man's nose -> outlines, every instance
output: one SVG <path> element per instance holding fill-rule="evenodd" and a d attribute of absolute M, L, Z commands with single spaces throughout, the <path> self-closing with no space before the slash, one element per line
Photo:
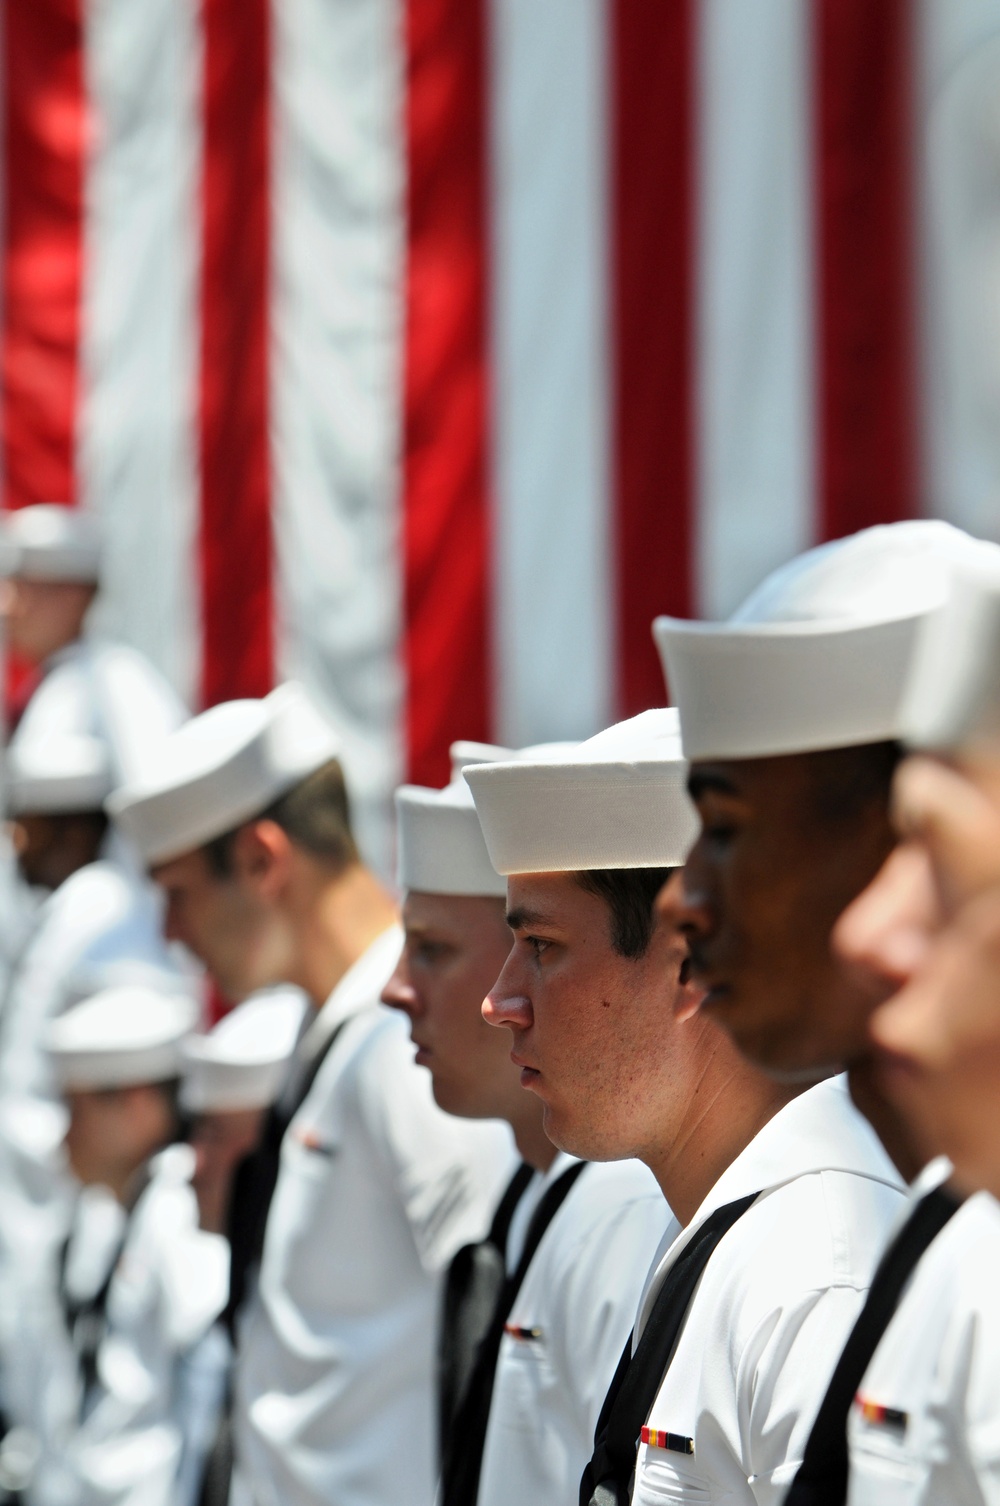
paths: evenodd
<path fill-rule="evenodd" d="M 526 989 L 522 970 L 517 959 L 515 947 L 510 954 L 496 982 L 484 1000 L 482 1007 L 483 1018 L 490 1025 L 522 1030 L 529 1027 L 533 1018 L 531 1001 Z"/>
<path fill-rule="evenodd" d="M 713 908 L 709 899 L 708 876 L 699 854 L 697 842 L 684 867 L 675 871 L 660 891 L 656 903 L 657 913 L 669 924 L 689 938 L 693 938 L 707 935 L 712 927 Z"/>
<path fill-rule="evenodd" d="M 419 997 L 411 982 L 405 960 L 405 951 L 395 970 L 383 989 L 380 1000 L 388 1006 L 402 1011 L 411 1018 L 415 1017 L 419 1010 Z"/>
<path fill-rule="evenodd" d="M 908 982 L 923 960 L 936 928 L 934 914 L 936 903 L 933 877 L 925 852 L 914 843 L 904 843 L 894 849 L 870 885 L 844 910 L 833 931 L 833 950 L 854 970 L 895 990 Z"/>

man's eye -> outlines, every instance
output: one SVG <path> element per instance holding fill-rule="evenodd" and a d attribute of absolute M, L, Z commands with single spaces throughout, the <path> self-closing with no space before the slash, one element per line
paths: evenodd
<path fill-rule="evenodd" d="M 528 936 L 524 939 L 533 952 L 536 958 L 540 957 L 549 947 L 551 943 L 545 939 L 533 936 Z"/>

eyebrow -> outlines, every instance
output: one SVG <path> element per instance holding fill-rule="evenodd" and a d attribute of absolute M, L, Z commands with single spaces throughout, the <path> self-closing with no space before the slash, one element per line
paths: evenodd
<path fill-rule="evenodd" d="M 511 930 L 518 931 L 530 926 L 551 924 L 551 920 L 542 912 L 524 907 L 520 907 L 510 911 L 506 915 L 506 923 Z"/>
<path fill-rule="evenodd" d="M 719 773 L 695 770 L 689 774 L 687 785 L 688 792 L 692 799 L 696 800 L 702 795 L 711 792 L 733 796 L 738 796 L 739 792 L 736 785 L 728 778 Z"/>

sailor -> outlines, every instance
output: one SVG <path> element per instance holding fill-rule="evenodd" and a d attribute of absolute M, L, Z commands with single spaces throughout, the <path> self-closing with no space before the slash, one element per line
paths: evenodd
<path fill-rule="evenodd" d="M 182 1044 L 181 1108 L 190 1121 L 189 1140 L 194 1156 L 191 1184 L 197 1200 L 200 1228 L 215 1233 L 226 1233 L 233 1179 L 239 1163 L 259 1146 L 267 1114 L 284 1087 L 308 1005 L 300 991 L 287 988 L 260 992 L 228 1012 L 208 1033 L 190 1035 Z M 190 1415 L 181 1421 L 187 1447 L 178 1482 L 178 1497 L 206 1506 L 226 1500 L 231 1476 L 231 1380 L 232 1347 L 228 1328 L 221 1318 L 187 1363 Z"/>
<path fill-rule="evenodd" d="M 742 1059 L 726 1035 L 699 1009 L 703 991 L 687 979 L 687 945 L 657 900 L 672 885 L 698 827 L 687 794 L 675 711 L 646 712 L 590 740 L 561 761 L 480 766 L 466 770 L 494 867 L 508 874 L 508 919 L 515 945 L 486 1005 L 486 1018 L 511 1029 L 523 1085 L 542 1100 L 546 1132 L 562 1148 L 602 1160 L 634 1155 L 649 1164 L 683 1229 L 656 1260 L 639 1307 L 633 1344 L 626 1346 L 599 1420 L 593 1455 L 581 1485 L 581 1502 L 626 1502 L 635 1474 L 635 1502 L 697 1501 L 778 1502 L 793 1473 L 827 1373 L 857 1313 L 886 1232 L 903 1196 L 896 1173 L 841 1083 L 777 1084 Z"/>
<path fill-rule="evenodd" d="M 501 1282 L 464 1387 L 456 1379 L 443 1449 L 442 1506 L 499 1506 L 504 1503 L 574 1506 L 601 1404 L 627 1337 L 649 1263 L 667 1229 L 669 1214 L 653 1175 L 640 1162 L 583 1163 L 557 1149 L 543 1132 L 541 1100 L 522 1090 L 506 1032 L 491 1029 L 482 1019 L 481 1002 L 502 970 L 512 940 L 505 918 L 505 882 L 491 866 L 468 785 L 459 775 L 443 790 L 406 786 L 396 792 L 400 889 L 404 890 L 404 949 L 382 999 L 409 1016 L 418 1062 L 429 1069 L 436 1101 L 447 1112 L 469 1118 L 504 1118 L 511 1126 L 523 1161 L 534 1172 L 505 1219 L 505 1282 Z M 496 748 L 492 757 L 514 756 Z"/>
<path fill-rule="evenodd" d="M 225 1303 L 228 1253 L 224 1239 L 198 1229 L 188 1147 L 176 1144 L 181 1131 L 178 1097 L 182 1042 L 196 1024 L 198 1009 L 192 997 L 140 985 L 124 985 L 103 992 L 69 1009 L 46 1029 L 47 1046 L 68 1107 L 67 1156 L 76 1180 L 85 1189 L 104 1189 L 105 1201 L 82 1199 L 77 1218 L 54 1266 L 39 1272 L 58 1295 L 48 1332 L 26 1333 L 20 1363 L 35 1374 L 40 1460 L 29 1496 L 40 1505 L 181 1506 L 178 1481 L 185 1455 L 184 1420 L 191 1416 L 186 1365 Z M 45 1308 L 28 1300 L 22 1309 L 37 1319 Z M 107 1192 L 117 1218 L 108 1217 Z"/>
<path fill-rule="evenodd" d="M 404 1020 L 377 1002 L 402 944 L 393 904 L 354 846 L 336 737 L 299 686 L 288 683 L 261 701 L 228 702 L 197 717 L 168 739 L 142 779 L 110 801 L 116 820 L 139 850 L 167 897 L 167 932 L 201 957 L 222 990 L 237 998 L 284 981 L 302 988 L 311 1002 L 311 1021 L 299 1045 L 288 1088 L 271 1117 L 250 1177 L 240 1176 L 234 1194 L 232 1307 L 237 1335 L 234 1399 L 234 1506 L 250 1503 L 429 1503 L 433 1496 L 434 1334 L 443 1273 L 458 1247 L 483 1236 L 513 1160 L 507 1126 L 460 1123 L 435 1107 L 427 1076 L 415 1066 Z M 263 1235 L 258 1282 L 253 1281 L 254 1250 Z"/>
<path fill-rule="evenodd" d="M 959 1201 L 940 1185 L 949 1172 L 946 1162 L 927 1165 L 930 1148 L 916 1140 L 881 1091 L 867 1026 L 880 994 L 834 956 L 830 935 L 843 908 L 868 884 L 894 846 L 888 794 L 898 758 L 906 680 L 922 623 L 947 597 L 954 570 L 1000 553 L 941 522 L 917 521 L 876 528 L 810 551 L 771 576 L 726 624 L 660 620 L 654 625 L 668 680 L 678 702 L 692 790 L 703 823 L 670 912 L 690 937 L 693 975 L 708 989 L 703 1009 L 724 1026 L 749 1058 L 781 1078 L 811 1081 L 846 1067 L 853 1098 L 872 1123 L 903 1176 L 914 1179 L 908 1217 L 893 1234 L 864 1309 L 831 1376 L 787 1502 L 844 1502 L 847 1491 L 846 1419 L 867 1364 L 912 1269 L 955 1212 Z"/>
<path fill-rule="evenodd" d="M 99 590 L 102 561 L 101 541 L 95 519 L 83 510 L 65 505 L 37 504 L 4 514 L 0 528 L 0 603 L 9 647 L 43 673 L 22 718 L 30 731 L 36 718 L 47 717 L 49 696 L 74 699 L 81 731 L 101 739 L 111 750 L 113 779 L 116 784 L 136 773 L 145 750 L 179 725 L 186 713 L 177 696 L 159 672 L 136 649 L 84 636 L 86 621 Z"/>
<path fill-rule="evenodd" d="M 124 963 L 170 971 L 175 968 L 162 935 L 160 900 L 151 886 L 109 852 L 108 820 L 101 806 L 114 786 L 113 760 L 107 740 L 93 733 L 76 697 L 65 687 L 54 686 L 39 714 L 18 728 L 7 751 L 6 782 L 14 845 L 24 881 L 46 895 L 36 913 L 33 930 L 9 979 L 0 1012 L 0 1289 L 14 1262 L 31 1267 L 47 1241 L 61 1237 L 68 1208 L 61 1142 L 65 1116 L 42 1039 L 46 1024 L 94 984 L 94 975 Z M 10 1315 L 10 1303 L 0 1300 L 0 1314 Z"/>
<path fill-rule="evenodd" d="M 928 621 L 918 642 L 905 709 L 906 742 L 922 752 L 903 761 L 894 780 L 893 813 L 901 841 L 868 889 L 843 913 L 833 937 L 839 954 L 879 992 L 890 996 L 871 1016 L 875 1047 L 889 1053 L 882 1070 L 887 1092 L 917 1134 L 953 1159 L 956 1177 L 965 1188 L 988 1187 L 994 1195 L 972 1195 L 922 1258 L 862 1379 L 849 1417 L 850 1503 L 862 1506 L 1000 1501 L 1000 1311 L 995 1271 L 1000 1257 L 1000 1139 L 995 1122 L 1000 1077 L 1000 971 L 996 941 L 1000 931 L 1000 730 L 996 651 L 1000 636 L 1000 579 L 961 572 L 944 607 Z"/>

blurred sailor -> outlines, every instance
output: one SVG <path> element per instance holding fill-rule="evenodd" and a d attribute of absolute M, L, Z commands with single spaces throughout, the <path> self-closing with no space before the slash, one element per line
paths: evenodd
<path fill-rule="evenodd" d="M 1000 1076 L 1000 702 L 997 649 L 1000 639 L 1000 573 L 961 572 L 946 604 L 927 621 L 918 642 L 905 709 L 905 732 L 908 745 L 925 751 L 902 762 L 893 784 L 893 814 L 901 840 L 874 881 L 840 918 L 834 936 L 839 953 L 885 1001 L 870 1022 L 887 1092 L 924 1142 L 949 1154 L 963 1187 L 1000 1190 L 1000 1151 L 996 1107 Z M 996 1276 L 1000 1253 L 1000 1209 L 993 1197 L 980 1193 L 969 1198 L 922 1258 L 862 1379 L 848 1423 L 851 1506 L 1000 1502 L 1000 1304 Z"/>
<path fill-rule="evenodd" d="M 112 752 L 105 738 L 91 732 L 79 701 L 68 687 L 54 686 L 39 714 L 18 728 L 7 751 L 7 797 L 19 867 L 26 882 L 47 895 L 36 913 L 34 929 L 11 975 L 0 1011 L 0 1291 L 14 1261 L 33 1265 L 46 1241 L 60 1236 L 67 1211 L 61 1142 L 65 1116 L 43 1043 L 44 1027 L 90 984 L 95 973 L 125 962 L 169 970 L 173 966 L 161 929 L 162 903 L 151 885 L 108 852 L 108 821 L 101 806 L 115 784 Z M 9 1316 L 10 1305 L 3 1301 L 0 1311 Z"/>
<path fill-rule="evenodd" d="M 640 1162 L 586 1164 L 558 1151 L 543 1131 L 541 1101 L 522 1090 L 507 1034 L 490 1028 L 482 1019 L 481 1002 L 502 969 L 511 945 L 504 904 L 506 884 L 490 863 L 469 788 L 460 775 L 444 791 L 406 786 L 397 791 L 400 887 L 405 891 L 403 953 L 382 998 L 408 1015 L 419 1062 L 429 1069 L 436 1100 L 446 1111 L 468 1118 L 506 1118 L 532 1177 L 504 1211 L 506 1272 L 464 1387 L 457 1377 L 443 1453 L 442 1503 L 521 1503 L 574 1506 L 602 1401 L 628 1334 L 645 1275 L 670 1219 L 654 1177 Z"/>
<path fill-rule="evenodd" d="M 182 1043 L 197 1022 L 197 1008 L 191 997 L 133 984 L 107 990 L 73 1007 L 48 1026 L 46 1040 L 69 1113 L 65 1147 L 75 1179 L 92 1194 L 80 1199 L 74 1224 L 56 1262 L 55 1285 L 59 1301 L 47 1338 L 43 1330 L 22 1348 L 19 1390 L 23 1396 L 34 1370 L 41 1460 L 29 1496 L 40 1505 L 177 1506 L 192 1500 L 179 1489 L 186 1456 L 185 1424 L 191 1417 L 189 1365 L 225 1302 L 229 1253 L 223 1238 L 200 1231 L 190 1179 L 192 1157 L 189 1147 L 174 1144 L 181 1131 L 178 1098 Z M 41 1268 L 41 1279 L 52 1281 L 51 1267 Z"/>
<path fill-rule="evenodd" d="M 44 672 L 42 681 L 32 696 L 21 720 L 30 731 L 36 718 L 45 718 L 50 696 L 69 697 L 77 703 L 76 716 L 81 732 L 100 738 L 111 751 L 113 783 L 135 776 L 145 750 L 179 725 L 186 713 L 175 693 L 156 669 L 135 649 L 85 637 L 85 620 L 98 592 L 101 574 L 101 543 L 96 521 L 84 510 L 63 505 L 39 504 L 6 513 L 0 525 L 0 574 L 4 578 L 0 598 L 9 648 Z"/>
<path fill-rule="evenodd" d="M 650 711 L 598 735 L 558 761 L 478 766 L 467 771 L 493 865 L 508 875 L 508 919 L 515 945 L 486 1006 L 487 1018 L 511 1029 L 523 1084 L 543 1101 L 546 1132 L 563 1148 L 605 1160 L 633 1154 L 648 1164 L 683 1228 L 655 1264 L 639 1307 L 633 1344 L 627 1345 L 605 1401 L 579 1499 L 608 1503 L 635 1502 L 726 1500 L 772 1504 L 780 1500 L 795 1469 L 828 1373 L 861 1304 L 902 1189 L 889 1160 L 838 1081 L 809 1088 L 777 1084 L 741 1058 L 727 1036 L 701 1011 L 702 990 L 687 980 L 687 945 L 657 897 L 674 885 L 698 824 L 686 791 L 676 711 Z"/>
<path fill-rule="evenodd" d="M 288 988 L 259 993 L 228 1013 L 206 1034 L 191 1035 L 183 1043 L 183 1074 L 179 1103 L 191 1122 L 189 1139 L 194 1155 L 191 1183 L 197 1200 L 200 1228 L 225 1234 L 236 1167 L 260 1144 L 267 1114 L 285 1084 L 308 1004 L 303 994 Z M 233 1351 L 227 1326 L 220 1320 L 189 1366 L 191 1414 L 182 1425 L 188 1449 L 179 1489 L 184 1500 L 194 1497 L 204 1506 L 226 1501 L 232 1469 L 230 1370 Z M 195 1491 L 187 1466 L 205 1477 L 201 1488 Z"/>
<path fill-rule="evenodd" d="M 954 1214 L 958 1200 L 940 1186 L 948 1166 L 925 1164 L 934 1149 L 913 1134 L 883 1094 L 867 1029 L 880 992 L 835 957 L 830 936 L 839 915 L 878 871 L 896 841 L 889 818 L 889 788 L 898 758 L 907 677 L 921 625 L 948 595 L 953 574 L 964 563 L 1000 558 L 1000 551 L 940 522 L 918 521 L 875 528 L 808 552 L 771 576 L 728 623 L 656 622 L 669 683 L 679 702 L 685 750 L 692 762 L 690 785 L 703 822 L 673 914 L 690 936 L 693 973 L 708 988 L 704 1009 L 727 1029 L 748 1057 L 782 1078 L 810 1081 L 846 1066 L 854 1100 L 869 1118 L 902 1174 L 915 1180 L 908 1215 L 894 1235 L 822 1400 L 787 1502 L 845 1501 L 847 1492 L 846 1421 L 866 1366 L 911 1271 Z"/>
<path fill-rule="evenodd" d="M 261 1149 L 240 1174 L 233 1196 L 231 1308 L 238 1312 L 234 1412 L 235 1470 L 232 1499 L 236 1503 L 426 1503 L 433 1495 L 434 1337 L 443 1270 L 458 1247 L 482 1236 L 510 1168 L 507 1126 L 461 1124 L 435 1107 L 427 1076 L 414 1066 L 404 1021 L 377 1002 L 402 944 L 393 904 L 355 849 L 337 739 L 299 686 L 288 684 L 263 700 L 227 703 L 200 715 L 168 739 L 140 782 L 113 797 L 110 807 L 168 897 L 168 934 L 187 943 L 234 998 L 285 981 L 304 989 L 314 1011 L 297 1053 L 288 1090 L 269 1119 Z M 263 1238 L 257 1287 L 252 1269 Z"/>

